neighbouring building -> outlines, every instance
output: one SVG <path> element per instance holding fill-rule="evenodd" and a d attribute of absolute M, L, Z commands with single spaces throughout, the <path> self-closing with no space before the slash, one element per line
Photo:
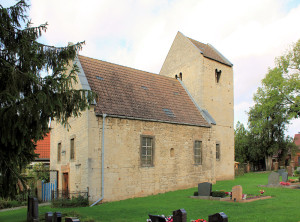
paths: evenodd
<path fill-rule="evenodd" d="M 38 156 L 39 157 L 35 158 L 34 162 L 31 163 L 33 164 L 38 163 L 42 163 L 47 166 L 51 165 L 50 164 L 50 132 L 41 140 L 37 141 L 36 145 L 35 154 L 38 154 Z"/>
<path fill-rule="evenodd" d="M 214 183 L 218 180 L 234 178 L 234 144 L 233 121 L 233 76 L 232 65 L 225 57 L 209 44 L 204 44 L 186 37 L 182 34 L 178 33 L 172 45 L 159 75 L 78 55 L 74 62 L 79 66 L 78 81 L 73 88 L 82 89 L 90 89 L 98 94 L 98 98 L 93 105 L 78 118 L 70 118 L 69 123 L 71 128 L 67 129 L 55 121 L 51 121 L 51 172 L 58 172 L 58 189 L 73 192 L 83 191 L 89 189 L 90 201 L 111 201 L 160 193 L 169 191 L 194 187 L 201 182 L 210 182 Z"/>
<path fill-rule="evenodd" d="M 300 166 L 300 133 L 296 134 L 295 134 L 294 138 L 294 142 L 297 147 L 297 150 L 294 156 L 294 162 L 295 166 Z"/>

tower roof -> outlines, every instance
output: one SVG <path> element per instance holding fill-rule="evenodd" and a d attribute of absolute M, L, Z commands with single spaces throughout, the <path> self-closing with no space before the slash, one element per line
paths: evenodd
<path fill-rule="evenodd" d="M 187 37 L 200 51 L 203 55 L 205 57 L 216 61 L 229 66 L 232 67 L 233 65 L 229 60 L 225 58 L 222 54 L 211 45 L 209 44 L 205 44 L 195 40 L 188 37 Z"/>

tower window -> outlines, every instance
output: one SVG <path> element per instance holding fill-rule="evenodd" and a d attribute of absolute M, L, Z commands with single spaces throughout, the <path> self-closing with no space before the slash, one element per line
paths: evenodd
<path fill-rule="evenodd" d="M 221 72 L 223 71 L 216 69 L 215 68 L 215 73 L 216 83 L 219 83 L 221 75 Z"/>

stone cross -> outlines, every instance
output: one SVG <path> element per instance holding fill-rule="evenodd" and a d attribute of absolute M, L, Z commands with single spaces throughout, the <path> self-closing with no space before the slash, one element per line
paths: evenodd
<path fill-rule="evenodd" d="M 279 173 L 274 172 L 270 172 L 272 173 L 268 176 L 268 185 L 275 186 L 279 186 Z"/>
<path fill-rule="evenodd" d="M 207 182 L 203 182 L 205 183 L 199 183 L 198 186 L 198 196 L 211 196 L 212 188 L 212 184 Z"/>
<path fill-rule="evenodd" d="M 240 185 L 236 185 L 238 186 L 234 186 L 232 189 L 232 200 L 237 201 L 237 202 L 242 200 L 242 186 Z"/>

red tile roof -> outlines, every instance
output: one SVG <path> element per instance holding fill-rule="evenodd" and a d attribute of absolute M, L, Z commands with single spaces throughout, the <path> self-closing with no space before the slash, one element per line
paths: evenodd
<path fill-rule="evenodd" d="M 38 159 L 50 159 L 50 133 L 49 133 L 43 138 L 45 139 L 37 141 L 36 146 L 36 148 L 35 153 L 40 155 L 39 156 Z"/>
<path fill-rule="evenodd" d="M 295 134 L 294 138 L 294 142 L 296 145 L 297 146 L 300 148 L 300 134 Z"/>
<path fill-rule="evenodd" d="M 211 45 L 209 44 L 205 44 L 190 38 L 188 38 L 203 54 L 203 56 L 221 63 L 229 66 L 233 66 L 233 64 L 229 61 L 219 52 Z"/>
<path fill-rule="evenodd" d="M 171 78 L 126 67 L 90 58 L 82 56 L 78 56 L 81 65 L 87 78 L 89 84 L 92 90 L 98 93 L 98 99 L 95 110 L 96 114 L 100 115 L 105 113 L 111 116 L 145 120 L 166 122 L 200 126 L 209 126 L 187 93 L 178 80 Z"/>

